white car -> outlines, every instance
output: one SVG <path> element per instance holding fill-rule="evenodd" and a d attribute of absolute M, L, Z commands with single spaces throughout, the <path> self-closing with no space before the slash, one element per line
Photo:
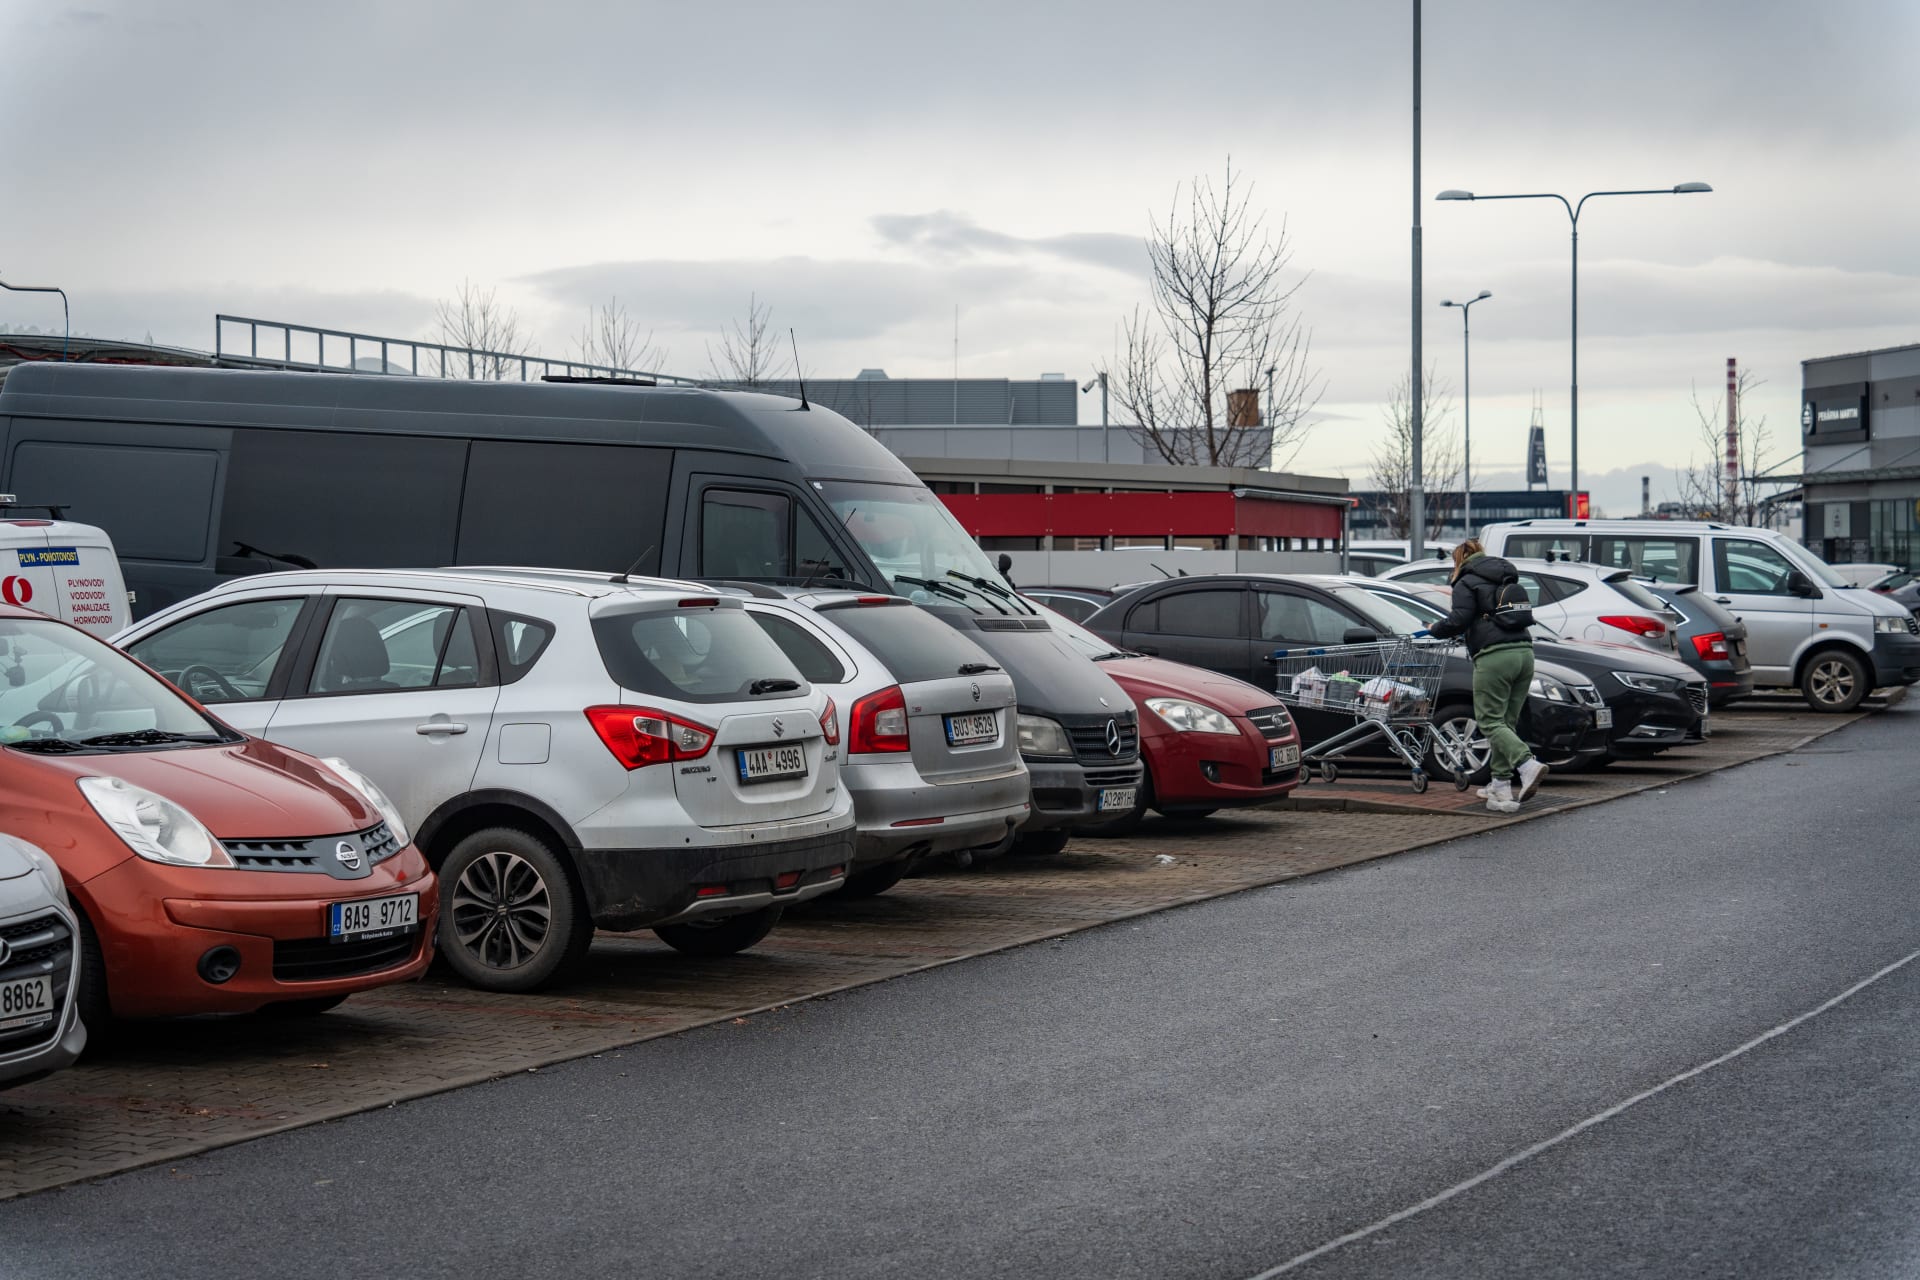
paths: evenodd
<path fill-rule="evenodd" d="M 839 708 L 806 681 L 734 598 L 697 584 L 584 575 L 563 581 L 536 572 L 320 570 L 259 575 L 230 582 L 148 618 L 115 641 L 239 729 L 315 755 L 345 757 L 389 794 L 442 882 L 440 951 L 462 978 L 492 990 L 530 991 L 584 958 L 595 928 L 649 929 L 692 955 L 728 955 L 763 939 L 787 905 L 840 888 L 853 856 L 853 805 L 840 777 Z"/>
<path fill-rule="evenodd" d="M 1610 569 L 1583 563 L 1512 558 L 1522 585 L 1532 600 L 1535 622 L 1558 635 L 1569 638 L 1629 643 L 1665 657 L 1676 657 L 1678 616 L 1626 569 Z M 1399 584 L 1447 587 L 1453 575 L 1451 562 L 1420 562 L 1385 571 L 1380 578 Z"/>
<path fill-rule="evenodd" d="M 112 541 L 101 528 L 63 519 L 63 507 L 22 504 L 12 494 L 0 494 L 0 600 L 66 621 L 104 640 L 127 625 L 129 617 L 129 597 Z M 22 446 L 22 454 L 35 446 Z"/>
<path fill-rule="evenodd" d="M 28 1082 L 72 1063 L 86 1046 L 86 1030 L 79 1017 L 76 998 L 81 959 L 78 928 L 67 899 L 60 872 L 46 852 L 24 841 L 0 834 L 0 1089 Z"/>

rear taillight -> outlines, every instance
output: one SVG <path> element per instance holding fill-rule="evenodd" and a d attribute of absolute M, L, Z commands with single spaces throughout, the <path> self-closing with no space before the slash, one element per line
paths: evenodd
<path fill-rule="evenodd" d="M 1702 660 L 1727 660 L 1730 656 L 1725 634 L 1718 632 L 1696 635 L 1691 638 L 1698 657 Z"/>
<path fill-rule="evenodd" d="M 856 700 L 851 711 L 849 733 L 849 754 L 904 752 L 910 749 L 906 706 L 902 690 L 897 686 L 891 686 Z"/>
<path fill-rule="evenodd" d="M 837 706 L 830 697 L 819 720 L 827 745 L 838 745 L 840 741 L 840 727 Z"/>
<path fill-rule="evenodd" d="M 612 754 L 629 770 L 670 761 L 697 759 L 706 754 L 713 742 L 714 734 L 711 729 L 652 709 L 626 706 L 598 706 L 586 709 L 585 713 L 595 731 Z"/>
<path fill-rule="evenodd" d="M 1666 624 L 1658 619 L 1642 615 L 1606 615 L 1599 618 L 1601 623 L 1639 635 L 1650 637 L 1662 635 L 1666 632 Z"/>

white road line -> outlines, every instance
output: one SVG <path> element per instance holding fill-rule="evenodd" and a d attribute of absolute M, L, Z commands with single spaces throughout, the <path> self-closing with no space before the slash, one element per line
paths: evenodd
<path fill-rule="evenodd" d="M 1720 1056 L 1697 1065 L 1577 1123 L 1555 1135 L 1507 1157 L 1482 1172 L 1361 1228 L 1338 1237 L 1254 1276 L 1249 1280 L 1271 1280 L 1304 1266 L 1346 1246 L 1368 1238 L 1437 1207 L 1488 1182 L 1519 1165 L 1583 1133 L 1672 1088 L 1727 1063 L 1817 1017 L 1920 958 L 1919 949 L 1891 963 L 1810 1010 L 1772 1028 Z"/>

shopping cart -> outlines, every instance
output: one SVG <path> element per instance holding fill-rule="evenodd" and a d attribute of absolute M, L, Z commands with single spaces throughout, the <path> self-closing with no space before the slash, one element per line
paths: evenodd
<path fill-rule="evenodd" d="M 1323 782 L 1338 778 L 1336 759 L 1380 739 L 1407 765 L 1413 790 L 1423 793 L 1427 789 L 1426 757 L 1435 744 L 1430 718 L 1452 645 L 1431 639 L 1406 636 L 1373 643 L 1275 650 L 1272 657 L 1280 700 L 1292 708 L 1314 710 L 1352 719 L 1352 724 L 1302 752 L 1303 778 L 1316 767 Z"/>

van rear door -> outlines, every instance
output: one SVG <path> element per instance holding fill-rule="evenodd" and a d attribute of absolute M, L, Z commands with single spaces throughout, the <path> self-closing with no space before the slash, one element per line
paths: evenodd
<path fill-rule="evenodd" d="M 124 628 L 129 622 L 127 596 L 114 548 L 104 532 L 91 526 L 44 520 L 11 520 L 0 525 L 0 598 L 9 604 L 31 608 L 71 623 L 104 640 Z"/>

